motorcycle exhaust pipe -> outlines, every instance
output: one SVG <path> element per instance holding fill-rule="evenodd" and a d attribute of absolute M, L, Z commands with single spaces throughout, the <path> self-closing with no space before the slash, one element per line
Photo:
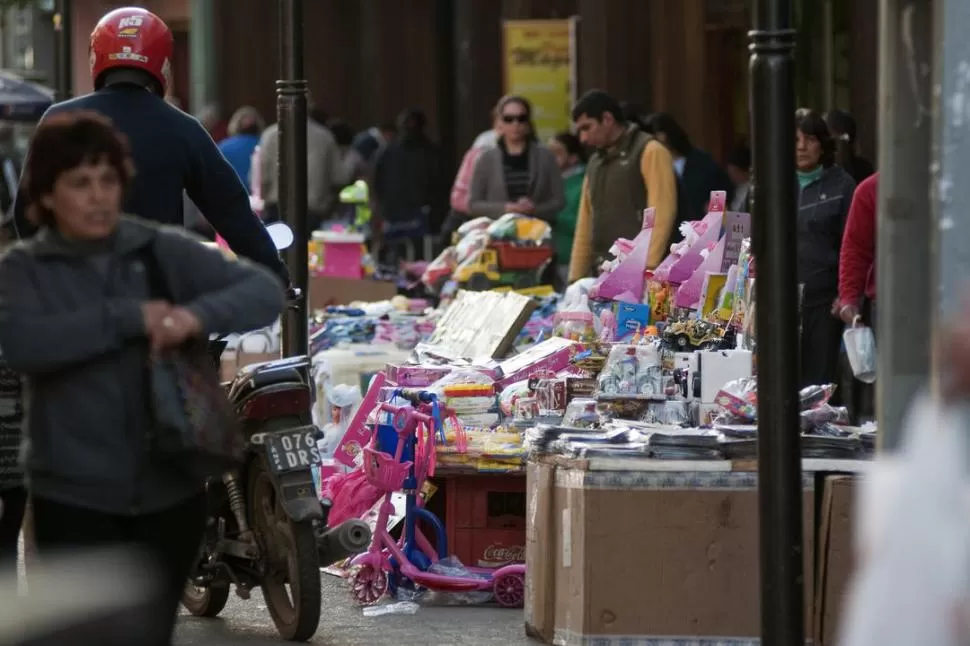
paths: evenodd
<path fill-rule="evenodd" d="M 366 523 L 360 520 L 355 519 L 346 521 L 336 527 L 325 530 L 317 539 L 317 546 L 320 567 L 325 567 L 334 563 L 363 552 L 369 547 L 372 535 L 370 529 Z"/>

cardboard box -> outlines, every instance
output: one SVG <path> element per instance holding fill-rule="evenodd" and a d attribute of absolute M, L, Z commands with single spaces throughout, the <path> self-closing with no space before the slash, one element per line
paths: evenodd
<path fill-rule="evenodd" d="M 816 592 L 814 613 L 813 632 L 816 636 L 816 644 L 820 646 L 837 646 L 837 637 L 841 619 L 841 612 L 847 600 L 849 584 L 854 567 L 853 540 L 855 499 L 856 495 L 856 476 L 834 475 L 825 478 L 819 522 L 817 567 L 815 588 Z"/>
<path fill-rule="evenodd" d="M 310 276 L 309 281 L 309 306 L 311 312 L 335 305 L 347 305 L 354 301 L 373 302 L 388 300 L 397 295 L 397 286 L 394 282 L 364 279 L 360 280 L 327 276 Z"/>
<path fill-rule="evenodd" d="M 758 639 L 760 623 L 757 475 L 752 473 L 661 471 L 590 471 L 583 460 L 542 458 L 529 463 L 527 473 L 526 604 L 525 609 L 526 633 L 543 641 L 568 646 L 583 644 L 680 643 Z M 805 477 L 804 512 L 805 540 L 806 626 L 811 627 L 813 603 L 814 535 L 813 476 Z M 624 469 L 663 468 L 653 463 L 629 460 Z"/>

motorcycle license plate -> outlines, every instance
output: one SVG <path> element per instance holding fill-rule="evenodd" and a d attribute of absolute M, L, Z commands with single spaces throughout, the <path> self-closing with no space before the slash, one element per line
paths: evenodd
<path fill-rule="evenodd" d="M 267 435 L 264 440 L 270 467 L 274 473 L 279 474 L 300 470 L 306 470 L 320 462 L 319 455 L 314 435 L 315 431 L 312 427 L 292 431 L 280 432 Z"/>

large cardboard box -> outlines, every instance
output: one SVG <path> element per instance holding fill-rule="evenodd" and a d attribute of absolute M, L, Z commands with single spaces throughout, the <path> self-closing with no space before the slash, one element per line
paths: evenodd
<path fill-rule="evenodd" d="M 559 458 L 542 458 L 527 465 L 527 531 L 526 632 L 542 641 L 561 645 L 647 643 L 706 643 L 757 640 L 760 632 L 758 499 L 755 473 L 686 471 L 682 462 L 679 471 L 592 471 L 584 461 Z M 806 628 L 812 626 L 814 551 L 814 478 L 809 474 L 804 481 Z M 642 468 L 664 468 L 646 460 Z"/>
<path fill-rule="evenodd" d="M 309 280 L 309 307 L 311 312 L 335 305 L 346 305 L 354 301 L 373 302 L 388 300 L 397 295 L 397 286 L 394 282 L 363 279 L 359 280 L 326 276 L 311 276 Z"/>
<path fill-rule="evenodd" d="M 825 479 L 819 518 L 818 555 L 816 578 L 816 594 L 814 614 L 814 632 L 818 646 L 837 646 L 837 636 L 849 589 L 849 583 L 854 567 L 854 510 L 856 495 L 856 477 L 848 475 L 832 475 Z"/>

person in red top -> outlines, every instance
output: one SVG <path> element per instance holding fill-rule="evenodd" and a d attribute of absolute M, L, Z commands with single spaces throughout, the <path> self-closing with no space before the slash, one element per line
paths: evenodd
<path fill-rule="evenodd" d="M 840 252 L 838 296 L 833 313 L 849 326 L 862 318 L 863 298 L 871 304 L 876 296 L 876 210 L 879 173 L 875 173 L 859 184 L 853 196 L 844 231 Z M 868 318 L 872 318 L 871 306 Z"/>

